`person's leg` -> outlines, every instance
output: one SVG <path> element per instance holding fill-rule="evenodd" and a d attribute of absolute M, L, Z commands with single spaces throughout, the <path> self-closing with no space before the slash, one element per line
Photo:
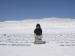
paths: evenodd
<path fill-rule="evenodd" d="M 44 44 L 45 42 L 46 41 L 42 41 L 42 35 L 35 35 L 35 42 L 33 43 L 38 44 Z"/>
<path fill-rule="evenodd" d="M 44 36 L 40 35 L 40 39 L 42 40 L 42 37 Z"/>

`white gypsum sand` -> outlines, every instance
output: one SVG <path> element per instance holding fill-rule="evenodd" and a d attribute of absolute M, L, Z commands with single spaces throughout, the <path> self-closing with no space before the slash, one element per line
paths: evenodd
<path fill-rule="evenodd" d="M 75 20 L 65 19 L 55 19 L 57 18 L 52 19 L 46 18 L 48 19 L 42 19 L 36 20 L 38 19 L 34 20 L 32 19 L 17 21 L 8 21 L 0 22 L 0 44 L 10 44 L 8 45 L 0 45 L 0 55 L 3 56 L 75 56 L 75 52 L 74 54 L 75 50 Z M 36 45 L 32 42 L 34 42 L 34 30 L 37 23 L 40 23 L 41 26 L 43 31 L 43 40 L 47 41 L 46 42 L 46 44 Z M 16 45 L 13 44 L 17 43 L 16 44 Z M 10 45 L 11 44 L 13 45 Z M 20 45 L 17 45 L 18 44 Z"/>

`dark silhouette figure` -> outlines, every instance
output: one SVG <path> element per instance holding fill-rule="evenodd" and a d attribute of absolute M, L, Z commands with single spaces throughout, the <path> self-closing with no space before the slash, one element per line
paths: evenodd
<path fill-rule="evenodd" d="M 40 24 L 37 24 L 35 29 L 34 32 L 35 38 L 35 42 L 33 43 L 38 44 L 44 44 L 45 42 L 46 41 L 42 41 L 42 30 Z"/>
<path fill-rule="evenodd" d="M 35 34 L 38 35 L 42 35 L 42 30 L 40 24 L 38 24 L 37 23 L 36 28 L 34 31 Z"/>

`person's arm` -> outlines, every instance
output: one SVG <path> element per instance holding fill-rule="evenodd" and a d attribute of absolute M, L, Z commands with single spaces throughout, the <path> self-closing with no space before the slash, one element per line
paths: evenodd
<path fill-rule="evenodd" d="M 37 31 L 37 30 L 35 28 L 34 33 L 35 35 Z"/>
<path fill-rule="evenodd" d="M 42 28 L 41 30 L 41 36 L 42 34 Z"/>

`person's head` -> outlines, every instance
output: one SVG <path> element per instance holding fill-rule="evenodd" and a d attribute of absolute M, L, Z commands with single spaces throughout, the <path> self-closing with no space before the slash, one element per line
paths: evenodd
<path fill-rule="evenodd" d="M 41 28 L 40 24 L 38 24 L 37 23 L 36 28 Z"/>

